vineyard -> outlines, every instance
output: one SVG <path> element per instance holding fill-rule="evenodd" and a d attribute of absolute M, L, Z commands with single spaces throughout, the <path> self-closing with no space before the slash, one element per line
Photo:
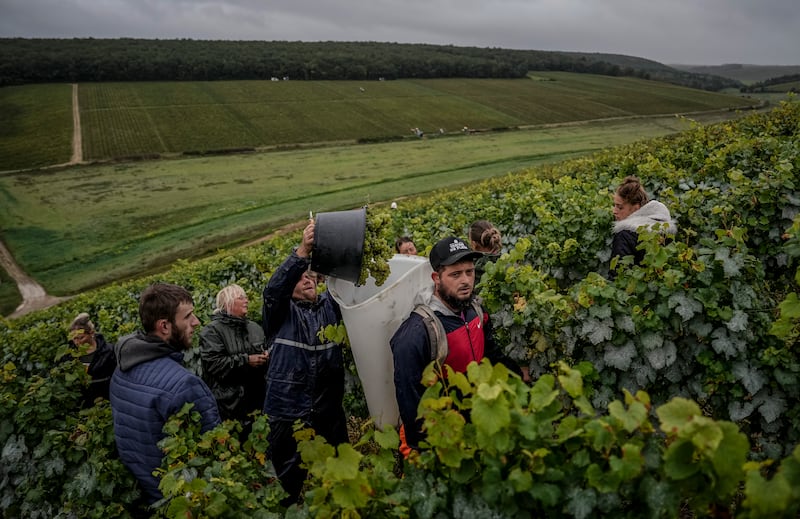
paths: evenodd
<path fill-rule="evenodd" d="M 88 162 L 206 154 L 338 142 L 381 142 L 415 138 L 408 128 L 421 127 L 429 136 L 438 134 L 440 128 L 453 137 L 459 135 L 465 124 L 474 129 L 515 129 L 523 126 L 603 119 L 611 117 L 632 117 L 746 108 L 757 104 L 752 99 L 640 79 L 558 72 L 538 72 L 535 79 L 410 79 L 390 81 L 229 81 L 80 82 L 77 86 L 84 160 Z M 0 90 L 0 118 L 6 121 L 5 130 L 0 136 L 0 171 L 28 169 L 67 163 L 72 155 L 72 89 L 69 84 L 9 86 Z"/>
<path fill-rule="evenodd" d="M 534 382 L 530 387 L 499 365 L 473 364 L 465 374 L 442 374 L 429 367 L 422 380 L 428 387 L 420 407 L 431 447 L 405 461 L 397 460 L 397 431 L 362 425 L 353 443 L 332 447 L 308 430 L 299 431 L 301 453 L 311 473 L 302 504 L 284 510 L 279 503 L 283 495 L 265 460 L 267 417 L 259 417 L 247 442 L 238 442 L 238 424 L 228 422 L 203 435 L 189 408 L 167 424 L 161 487 L 166 497 L 154 514 L 161 517 L 667 517 L 795 518 L 800 510 L 800 188 L 800 103 L 788 102 L 770 112 L 710 126 L 696 126 L 678 135 L 608 150 L 594 155 L 407 201 L 385 215 L 392 235 L 409 234 L 423 252 L 445 233 L 461 234 L 474 219 L 490 219 L 503 233 L 504 255 L 488 267 L 478 286 L 501 342 L 513 358 L 530 367 Z M 155 279 L 184 285 L 194 294 L 197 316 L 208 317 L 217 290 L 234 281 L 247 289 L 251 319 L 261 315 L 260 294 L 267 279 L 300 238 L 294 232 L 258 245 L 195 262 L 180 261 L 166 274 L 118 284 L 77 297 L 54 308 L 1 323 L 0 509 L 6 517 L 129 517 L 138 497 L 133 479 L 116 457 L 108 402 L 77 412 L 85 375 L 79 361 L 54 362 L 68 352 L 66 326 L 79 311 L 88 311 L 109 342 L 137 328 L 137 294 Z M 641 232 L 642 264 L 610 260 L 612 190 L 627 175 L 639 175 L 651 196 L 667 205 L 678 223 L 678 234 L 668 239 L 657 233 Z M 345 407 L 355 417 L 365 417 L 365 405 L 354 367 Z M 199 370 L 197 349 L 187 352 L 187 366 Z"/>

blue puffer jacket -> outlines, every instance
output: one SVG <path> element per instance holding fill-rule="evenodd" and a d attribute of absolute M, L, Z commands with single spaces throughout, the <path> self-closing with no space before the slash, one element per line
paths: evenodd
<path fill-rule="evenodd" d="M 120 339 L 114 349 L 118 366 L 111 379 L 110 394 L 115 440 L 121 461 L 132 472 L 139 482 L 146 502 L 152 504 L 163 497 L 158 488 L 159 480 L 151 473 L 161 465 L 162 452 L 156 444 L 165 436 L 162 430 L 167 419 L 178 411 L 188 402 L 194 403 L 194 411 L 200 412 L 203 432 L 221 423 L 215 399 L 206 384 L 198 377 L 183 367 L 183 354 L 157 337 L 138 332 Z"/>
<path fill-rule="evenodd" d="M 343 413 L 342 404 L 344 392 L 344 370 L 341 344 L 322 341 L 317 334 L 322 327 L 339 324 L 341 317 L 339 306 L 328 292 L 321 294 L 315 303 L 293 301 L 292 294 L 295 286 L 309 266 L 309 260 L 292 253 L 271 277 L 264 290 L 263 321 L 267 342 L 273 346 L 269 364 L 264 412 L 272 419 L 303 419 L 308 422 Z"/>

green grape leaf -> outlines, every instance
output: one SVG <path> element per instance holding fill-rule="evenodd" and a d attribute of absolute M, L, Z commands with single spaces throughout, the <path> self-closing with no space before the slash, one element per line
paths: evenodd
<path fill-rule="evenodd" d="M 560 487 L 556 485 L 548 483 L 536 483 L 530 491 L 532 497 L 542 503 L 546 507 L 552 508 L 562 501 L 562 493 Z"/>
<path fill-rule="evenodd" d="M 661 429 L 668 434 L 676 434 L 695 418 L 702 415 L 700 408 L 695 402 L 681 397 L 676 397 L 665 404 L 656 409 L 656 413 L 660 420 L 661 424 Z"/>
<path fill-rule="evenodd" d="M 624 429 L 630 434 L 639 427 L 643 422 L 647 420 L 648 414 L 646 407 L 641 402 L 635 401 L 631 402 L 628 409 L 625 409 L 624 405 L 616 400 L 609 404 L 608 409 L 610 415 L 620 421 Z"/>
<path fill-rule="evenodd" d="M 753 517 L 782 517 L 791 502 L 795 499 L 792 486 L 781 473 L 776 474 L 771 480 L 766 480 L 757 470 L 747 472 L 745 480 L 745 498 L 742 504 L 744 508 L 753 511 Z"/>
<path fill-rule="evenodd" d="M 492 435 L 503 428 L 508 426 L 510 422 L 510 411 L 507 402 L 494 398 L 490 400 L 482 398 L 476 398 L 473 400 L 472 417 L 473 422 L 485 435 Z"/>
<path fill-rule="evenodd" d="M 374 437 L 376 442 L 384 449 L 396 449 L 399 445 L 399 435 L 397 430 L 392 425 L 385 425 L 383 430 L 376 430 Z"/>
<path fill-rule="evenodd" d="M 510 483 L 515 492 L 521 493 L 529 491 L 533 485 L 533 479 L 531 474 L 527 471 L 523 471 L 518 467 L 514 467 L 508 477 L 508 483 Z"/>
<path fill-rule="evenodd" d="M 545 374 L 538 379 L 530 391 L 530 407 L 534 410 L 541 410 L 548 406 L 558 397 L 559 391 L 554 389 L 555 383 L 555 378 L 549 374 Z"/>
<path fill-rule="evenodd" d="M 559 382 L 563 388 L 571 397 L 576 398 L 583 394 L 583 384 L 582 377 L 579 371 L 568 367 L 565 363 L 561 363 L 560 368 L 561 374 L 558 375 Z"/>

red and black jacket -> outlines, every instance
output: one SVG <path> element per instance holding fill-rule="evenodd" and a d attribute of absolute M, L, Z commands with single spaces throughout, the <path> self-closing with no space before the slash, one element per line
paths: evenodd
<path fill-rule="evenodd" d="M 426 388 L 421 384 L 422 373 L 431 360 L 431 344 L 422 316 L 413 313 L 400 326 L 391 339 L 390 343 L 393 355 L 395 391 L 401 418 L 404 426 L 406 441 L 410 447 L 418 449 L 418 443 L 425 437 L 421 430 L 422 420 L 417 418 L 417 407 Z M 441 321 L 447 335 L 449 351 L 445 364 L 450 366 L 455 372 L 464 372 L 471 361 L 480 362 L 485 356 L 493 363 L 501 362 L 514 372 L 520 374 L 520 369 L 512 360 L 505 355 L 494 339 L 489 315 L 484 311 L 482 320 L 472 307 L 459 314 L 455 314 L 444 306 L 437 298 L 433 296 L 429 304 Z"/>

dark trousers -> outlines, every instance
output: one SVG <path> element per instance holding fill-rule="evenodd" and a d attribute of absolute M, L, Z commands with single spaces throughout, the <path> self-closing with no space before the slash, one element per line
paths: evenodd
<path fill-rule="evenodd" d="M 294 431 L 293 426 L 295 420 L 278 419 L 270 419 L 270 431 L 268 436 L 269 450 L 269 455 L 282 486 L 289 496 L 281 503 L 285 506 L 298 502 L 308 472 L 300 466 L 302 460 L 297 448 L 297 443 L 293 436 Z M 313 418 L 309 421 L 303 420 L 306 426 L 312 428 L 334 446 L 348 442 L 348 437 L 345 418 L 343 412 L 338 415 Z"/>

